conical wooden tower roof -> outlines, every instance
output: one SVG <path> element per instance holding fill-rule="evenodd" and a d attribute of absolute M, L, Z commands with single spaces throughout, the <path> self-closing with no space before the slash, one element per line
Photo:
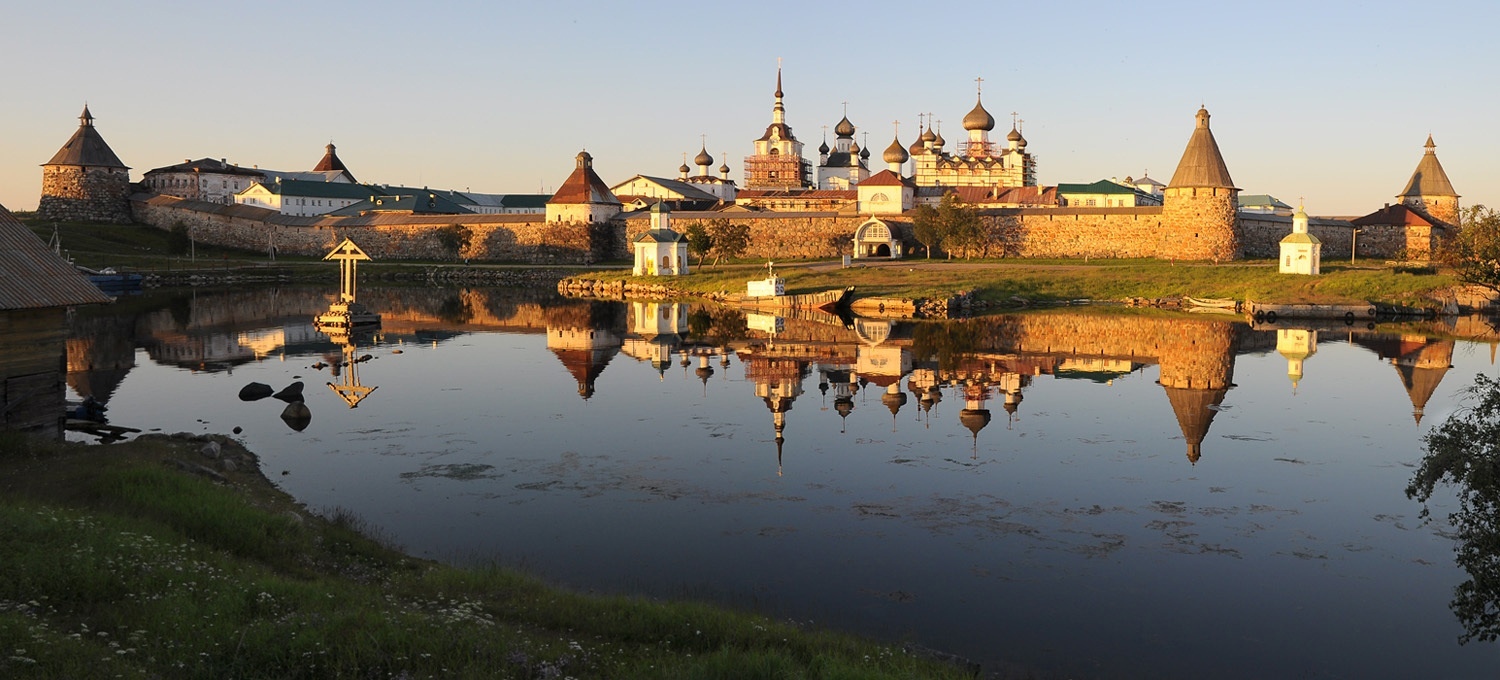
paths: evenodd
<path fill-rule="evenodd" d="M 1166 387 L 1165 390 L 1187 444 L 1187 457 L 1194 465 L 1201 456 L 1201 445 L 1207 434 L 1218 407 L 1222 402 L 1227 393 L 1227 388 L 1205 390 L 1201 389 L 1179 388 Z"/>
<path fill-rule="evenodd" d="M 1206 108 L 1200 108 L 1196 115 L 1196 126 L 1177 168 L 1168 186 L 1173 188 L 1180 187 L 1234 188 L 1234 184 L 1209 125 L 1210 116 Z"/>
<path fill-rule="evenodd" d="M 79 117 L 80 123 L 79 128 L 53 157 L 45 165 L 59 165 L 122 168 L 128 169 L 103 139 L 93 124 L 94 118 L 86 105 Z"/>
<path fill-rule="evenodd" d="M 1430 133 L 1425 144 L 1425 152 L 1408 183 L 1398 198 L 1418 197 L 1423 196 L 1459 197 L 1435 154 L 1435 145 Z"/>

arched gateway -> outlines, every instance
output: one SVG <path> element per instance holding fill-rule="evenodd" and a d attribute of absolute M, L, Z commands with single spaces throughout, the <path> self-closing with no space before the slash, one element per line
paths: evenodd
<path fill-rule="evenodd" d="M 901 241 L 889 224 L 881 220 L 872 218 L 859 226 L 854 234 L 854 255 L 855 259 L 878 258 L 898 259 L 902 256 Z"/>

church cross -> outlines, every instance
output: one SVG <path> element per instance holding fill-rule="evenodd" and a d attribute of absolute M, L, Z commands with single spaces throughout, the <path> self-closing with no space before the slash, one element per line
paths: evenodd
<path fill-rule="evenodd" d="M 975 82 L 976 80 L 976 94 L 982 94 L 982 85 L 983 77 L 976 77 Z"/>

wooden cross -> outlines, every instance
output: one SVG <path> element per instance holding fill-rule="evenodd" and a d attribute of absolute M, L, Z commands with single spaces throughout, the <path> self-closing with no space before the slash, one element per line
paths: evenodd
<path fill-rule="evenodd" d="M 341 270 L 341 279 L 340 300 L 344 302 L 354 302 L 356 298 L 356 261 L 372 259 L 358 247 L 352 240 L 346 238 L 336 248 L 323 259 L 328 260 L 336 260 L 340 262 Z"/>

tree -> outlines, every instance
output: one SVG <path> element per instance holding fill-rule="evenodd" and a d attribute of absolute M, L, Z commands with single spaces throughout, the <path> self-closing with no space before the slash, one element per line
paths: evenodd
<path fill-rule="evenodd" d="M 955 192 L 944 195 L 936 211 L 936 220 L 941 226 L 942 235 L 941 243 L 944 250 L 949 252 L 950 258 L 954 250 L 962 249 L 967 260 L 975 249 L 987 249 L 987 236 L 977 213 L 974 209 L 965 205 Z"/>
<path fill-rule="evenodd" d="M 686 235 L 690 252 L 699 256 L 699 266 L 701 267 L 706 257 L 712 250 L 714 241 L 707 228 L 702 222 L 696 221 L 689 224 L 686 230 Z"/>
<path fill-rule="evenodd" d="M 452 224 L 438 229 L 434 233 L 435 238 L 449 256 L 458 257 L 470 244 L 472 237 L 471 230 L 459 224 Z"/>
<path fill-rule="evenodd" d="M 1500 284 L 1500 211 L 1477 204 L 1463 210 L 1460 221 L 1461 226 L 1458 234 L 1445 249 L 1445 260 L 1456 269 L 1461 280 L 1495 286 Z"/>
<path fill-rule="evenodd" d="M 1458 507 L 1448 518 L 1456 532 L 1455 562 L 1469 574 L 1469 580 L 1457 586 L 1449 606 L 1465 628 L 1460 644 L 1474 640 L 1493 641 L 1500 637 L 1500 381 L 1479 373 L 1468 391 L 1468 398 L 1478 402 L 1457 412 L 1423 438 L 1426 452 L 1406 491 L 1407 496 L 1423 503 L 1421 518 L 1431 521 L 1427 504 L 1439 482 L 1456 486 Z"/>
<path fill-rule="evenodd" d="M 915 239 L 923 244 L 927 259 L 930 259 L 932 246 L 942 243 L 947 235 L 938 211 L 929 205 L 923 205 L 916 208 L 913 220 L 913 234 Z"/>
<path fill-rule="evenodd" d="M 713 250 L 715 254 L 715 266 L 723 257 L 734 258 L 741 256 L 749 246 L 749 226 L 745 224 L 732 224 L 726 218 L 712 221 L 707 230 L 713 242 Z"/>

